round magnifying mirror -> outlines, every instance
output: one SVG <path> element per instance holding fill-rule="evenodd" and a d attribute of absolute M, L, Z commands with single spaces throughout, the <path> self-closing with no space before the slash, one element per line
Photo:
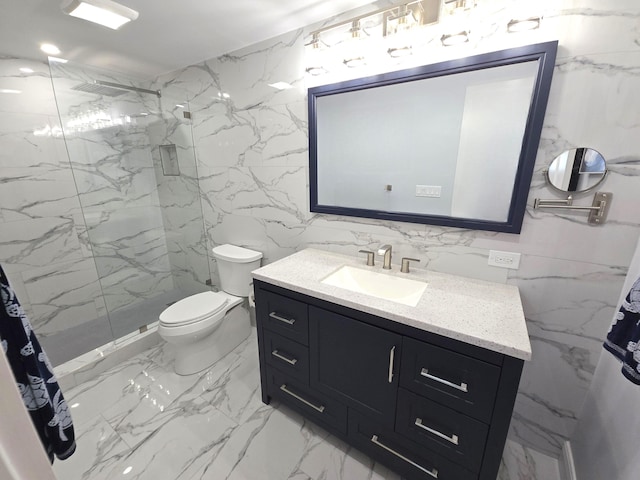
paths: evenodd
<path fill-rule="evenodd" d="M 606 176 L 607 172 L 605 159 L 600 153 L 593 149 L 589 148 L 577 148 L 566 151 L 559 155 L 552 161 L 546 174 L 548 183 L 557 190 L 569 193 L 576 193 L 585 192 L 593 189 L 603 182 Z"/>

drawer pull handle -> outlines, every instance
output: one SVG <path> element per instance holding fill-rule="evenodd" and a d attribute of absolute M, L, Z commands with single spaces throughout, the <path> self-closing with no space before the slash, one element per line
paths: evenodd
<path fill-rule="evenodd" d="M 274 356 L 290 364 L 291 365 L 296 365 L 296 364 L 298 360 L 295 358 L 288 358 L 282 354 L 281 354 L 277 349 L 272 351 L 272 356 Z"/>
<path fill-rule="evenodd" d="M 438 470 L 434 468 L 429 470 L 414 462 L 406 457 L 402 455 L 380 442 L 377 435 L 372 435 L 371 442 L 384 449 L 406 462 L 424 472 L 434 478 L 438 479 Z"/>
<path fill-rule="evenodd" d="M 442 433 L 423 424 L 421 418 L 416 418 L 415 423 L 416 426 L 427 431 L 428 432 L 450 442 L 455 445 L 459 445 L 459 437 L 453 433 L 450 437 Z"/>
<path fill-rule="evenodd" d="M 421 372 L 420 374 L 425 377 L 438 382 L 466 393 L 468 392 L 468 386 L 466 383 L 456 384 L 435 376 L 429 374 L 427 368 L 422 368 Z"/>
<path fill-rule="evenodd" d="M 293 325 L 294 324 L 296 320 L 293 318 L 286 318 L 279 315 L 275 312 L 270 312 L 269 316 L 274 319 L 280 321 L 289 325 Z"/>
<path fill-rule="evenodd" d="M 395 346 L 393 346 L 390 351 L 389 360 L 388 382 L 388 383 L 392 383 L 393 375 L 394 360 L 395 354 Z"/>
<path fill-rule="evenodd" d="M 315 405 L 287 389 L 287 385 L 286 384 L 282 384 L 279 389 L 286 393 L 307 405 L 311 407 L 317 411 L 321 413 L 323 413 L 325 409 L 324 405 L 319 406 L 319 407 Z"/>

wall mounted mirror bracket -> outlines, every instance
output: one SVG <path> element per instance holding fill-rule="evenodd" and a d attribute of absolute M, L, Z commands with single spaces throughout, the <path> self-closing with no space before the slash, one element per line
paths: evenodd
<path fill-rule="evenodd" d="M 556 157 L 551 163 L 548 170 L 543 171 L 547 182 L 555 191 L 568 194 L 567 199 L 543 199 L 535 198 L 534 203 L 534 209 L 544 208 L 553 209 L 569 209 L 589 212 L 588 223 L 592 225 L 599 225 L 605 223 L 613 194 L 609 192 L 596 192 L 591 206 L 579 206 L 573 205 L 573 195 L 586 193 L 593 190 L 604 182 L 608 172 L 605 159 L 599 152 L 590 148 L 575 148 L 564 152 Z"/>
<path fill-rule="evenodd" d="M 592 225 L 600 225 L 605 223 L 613 195 L 611 192 L 596 192 L 593 201 L 592 206 L 577 206 L 573 205 L 573 197 L 569 196 L 566 200 L 549 200 L 536 198 L 534 201 L 534 209 L 544 208 L 559 209 L 565 209 L 589 211 L 588 223 Z"/>

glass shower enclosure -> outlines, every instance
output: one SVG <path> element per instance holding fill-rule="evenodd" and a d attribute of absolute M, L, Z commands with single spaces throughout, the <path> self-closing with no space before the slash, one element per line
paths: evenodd
<path fill-rule="evenodd" d="M 188 295 L 206 290 L 210 274 L 188 102 L 181 98 L 167 98 L 149 85 L 120 75 L 79 65 L 51 62 L 51 77 L 63 135 L 76 188 L 70 195 L 77 195 L 81 209 L 74 216 L 74 223 L 84 256 L 93 259 L 100 289 L 95 298 L 97 317 L 78 324 L 58 338 L 47 337 L 47 348 L 58 350 L 70 342 L 80 349 L 86 351 L 128 334 L 156 321 L 160 312 L 170 304 Z"/>

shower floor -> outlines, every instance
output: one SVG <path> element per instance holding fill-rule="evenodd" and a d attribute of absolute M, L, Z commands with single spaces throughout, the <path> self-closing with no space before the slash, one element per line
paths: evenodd
<path fill-rule="evenodd" d="M 169 305 L 191 294 L 178 289 L 170 291 L 140 302 L 129 308 L 123 308 L 109 315 L 109 317 L 103 316 L 54 335 L 38 338 L 53 365 L 57 366 L 114 340 L 125 336 L 143 326 L 156 322 L 160 313 Z"/>

